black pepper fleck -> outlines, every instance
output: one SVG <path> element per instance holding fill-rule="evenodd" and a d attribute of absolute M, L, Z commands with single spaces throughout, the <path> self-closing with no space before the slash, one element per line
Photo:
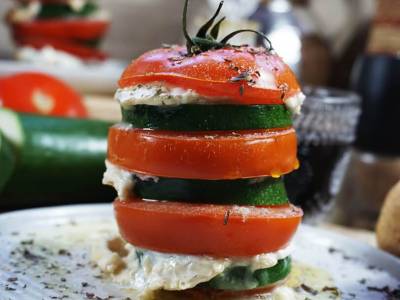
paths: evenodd
<path fill-rule="evenodd" d="M 231 212 L 229 208 L 225 213 L 224 217 L 224 221 L 223 224 L 226 225 L 227 225 L 229 221 L 229 217 Z"/>
<path fill-rule="evenodd" d="M 19 279 L 16 277 L 11 277 L 6 280 L 9 282 L 15 282 Z"/>
<path fill-rule="evenodd" d="M 312 295 L 317 295 L 318 293 L 318 291 L 305 284 L 301 284 L 300 286 L 303 290 Z"/>

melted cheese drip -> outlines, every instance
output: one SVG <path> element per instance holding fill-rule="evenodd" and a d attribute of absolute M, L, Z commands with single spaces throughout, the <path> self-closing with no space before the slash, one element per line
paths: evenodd
<path fill-rule="evenodd" d="M 299 92 L 294 95 L 284 100 L 284 102 L 287 108 L 294 114 L 300 114 L 301 112 L 301 108 L 304 102 L 306 97 L 302 92 Z"/>
<path fill-rule="evenodd" d="M 158 177 L 142 174 L 130 172 L 123 169 L 117 166 L 106 160 L 105 162 L 106 170 L 103 176 L 102 184 L 107 185 L 114 187 L 117 192 L 119 200 L 125 200 L 129 198 L 132 194 L 133 189 L 135 184 L 134 175 L 138 177 L 141 181 L 151 180 L 155 182 L 158 182 Z"/>

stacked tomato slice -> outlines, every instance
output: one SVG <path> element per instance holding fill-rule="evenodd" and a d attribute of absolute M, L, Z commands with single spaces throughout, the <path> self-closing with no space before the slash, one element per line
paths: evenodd
<path fill-rule="evenodd" d="M 197 103 L 176 103 L 172 105 L 161 104 L 155 107 L 152 103 L 135 103 L 135 98 L 122 103 L 123 122 L 111 128 L 108 141 L 108 161 L 119 168 L 132 173 L 135 183 L 127 198 L 114 201 L 116 217 L 122 237 L 128 242 L 138 247 L 166 253 L 190 255 L 205 255 L 221 258 L 249 257 L 282 249 L 288 245 L 301 220 L 302 211 L 288 202 L 281 176 L 298 168 L 295 132 L 291 125 L 290 114 L 284 105 L 285 100 L 300 91 L 294 75 L 279 57 L 259 48 L 239 47 L 227 47 L 189 56 L 181 46 L 149 51 L 137 59 L 125 70 L 120 81 L 120 90 L 128 91 L 137 88 L 159 85 L 169 89 L 177 88 L 194 93 L 204 101 Z M 274 282 L 271 278 L 255 290 L 265 287 Z M 247 114 L 251 112 L 259 122 L 253 122 Z M 219 289 L 219 285 L 215 283 L 208 286 Z M 263 129 L 260 124 L 270 124 Z M 200 124 L 193 122 L 194 117 Z M 196 106 L 200 115 L 196 115 Z"/>
<path fill-rule="evenodd" d="M 65 0 L 32 0 L 23 6 L 11 11 L 9 15 L 9 21 L 12 31 L 13 38 L 18 46 L 27 46 L 40 49 L 46 46 L 50 46 L 58 50 L 66 52 L 85 60 L 101 60 L 106 58 L 106 54 L 96 48 L 108 29 L 110 22 L 93 1 L 87 1 L 78 9 L 74 8 Z M 34 10 L 35 3 L 40 6 L 35 16 L 29 15 L 26 19 L 22 20 L 17 17 L 19 13 L 18 10 L 23 11 Z"/>

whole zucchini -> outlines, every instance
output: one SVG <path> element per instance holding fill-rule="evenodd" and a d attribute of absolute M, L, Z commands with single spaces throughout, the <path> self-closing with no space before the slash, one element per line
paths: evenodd
<path fill-rule="evenodd" d="M 3 190 L 0 198 L 13 199 L 9 204 L 13 206 L 26 205 L 59 204 L 63 202 L 86 202 L 112 200 L 113 194 L 111 189 L 100 184 L 105 167 L 104 162 L 106 156 L 108 127 L 112 124 L 106 122 L 83 119 L 71 119 L 32 115 L 18 113 L 5 109 L 0 109 L 0 130 L 13 146 L 16 158 L 14 171 Z"/>
<path fill-rule="evenodd" d="M 10 178 L 12 173 L 13 173 L 15 165 L 15 155 L 13 151 L 12 147 L 10 143 L 3 135 L 0 130 L 0 191 L 2 190 Z"/>

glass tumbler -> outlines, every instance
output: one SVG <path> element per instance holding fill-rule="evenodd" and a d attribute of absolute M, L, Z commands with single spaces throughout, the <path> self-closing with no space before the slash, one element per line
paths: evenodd
<path fill-rule="evenodd" d="M 300 163 L 299 169 L 285 176 L 285 183 L 290 201 L 295 204 L 302 207 L 305 213 L 305 220 L 312 220 L 324 215 L 332 204 L 333 200 L 339 189 L 348 161 L 348 151 L 355 138 L 355 132 L 360 110 L 360 98 L 354 92 L 318 87 L 305 87 L 306 99 L 302 108 L 302 113 L 295 118 L 294 123 L 298 137 L 298 155 Z"/>

